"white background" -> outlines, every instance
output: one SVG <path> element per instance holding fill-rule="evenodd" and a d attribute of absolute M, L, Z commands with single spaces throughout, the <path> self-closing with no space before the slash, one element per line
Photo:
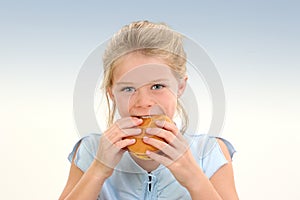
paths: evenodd
<path fill-rule="evenodd" d="M 299 32 L 299 3 L 295 1 L 280 1 L 246 1 L 242 3 L 238 1 L 220 1 L 204 2 L 183 1 L 185 3 L 153 1 L 142 4 L 139 0 L 119 4 L 115 2 L 98 2 L 90 1 L 78 3 L 73 1 L 51 1 L 47 3 L 36 1 L 18 1 L 0 2 L 0 132 L 1 136 L 0 145 L 0 198 L 32 200 L 37 199 L 58 199 L 68 176 L 69 164 L 66 158 L 78 139 L 78 135 L 73 121 L 72 98 L 75 81 L 82 64 L 92 50 L 116 31 L 123 25 L 135 20 L 144 19 L 166 22 L 175 29 L 191 37 L 205 48 L 215 63 L 224 83 L 227 100 L 226 120 L 222 135 L 233 143 L 237 151 L 234 157 L 234 165 L 236 185 L 240 198 L 244 200 L 286 199 L 293 200 L 300 199 L 299 185 L 300 175 L 300 150 L 299 105 L 300 99 Z"/>

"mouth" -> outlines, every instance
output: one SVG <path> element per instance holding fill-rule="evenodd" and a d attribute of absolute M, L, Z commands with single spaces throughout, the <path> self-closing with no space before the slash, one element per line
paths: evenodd
<path fill-rule="evenodd" d="M 132 117 L 140 118 L 144 118 L 142 119 L 147 118 L 151 118 L 152 115 L 132 115 Z"/>

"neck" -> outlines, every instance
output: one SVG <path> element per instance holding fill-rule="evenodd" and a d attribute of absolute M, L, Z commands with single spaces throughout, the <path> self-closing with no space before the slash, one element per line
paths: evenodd
<path fill-rule="evenodd" d="M 150 172 L 156 169 L 160 164 L 157 162 L 153 160 L 143 160 L 136 157 L 130 154 L 130 155 L 135 162 L 142 168 L 146 171 L 149 172 Z"/>

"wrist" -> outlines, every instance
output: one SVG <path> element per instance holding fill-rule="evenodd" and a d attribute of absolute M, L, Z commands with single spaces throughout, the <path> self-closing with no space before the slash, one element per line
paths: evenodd
<path fill-rule="evenodd" d="M 187 180 L 184 185 L 185 189 L 186 187 L 189 192 L 194 192 L 198 190 L 199 190 L 199 183 L 203 182 L 207 178 L 203 172 L 198 166 L 194 166 L 194 168 L 189 170 L 190 173 L 189 174 L 188 172 L 189 176 L 186 180 Z"/>
<path fill-rule="evenodd" d="M 96 159 L 95 158 L 90 167 L 90 170 L 94 177 L 95 177 L 101 180 L 104 180 L 111 176 L 113 172 L 113 169 L 107 166 L 101 162 Z"/>

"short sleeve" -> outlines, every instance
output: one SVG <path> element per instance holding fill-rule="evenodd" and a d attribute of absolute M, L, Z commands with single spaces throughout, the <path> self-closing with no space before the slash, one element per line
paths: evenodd
<path fill-rule="evenodd" d="M 235 152 L 236 152 L 232 144 L 228 141 L 222 138 L 214 138 L 214 137 L 209 139 L 210 141 L 208 142 L 212 144 L 208 146 L 212 147 L 211 148 L 209 152 L 202 158 L 202 162 L 203 170 L 207 177 L 210 178 L 224 165 L 228 163 L 227 159 L 226 159 L 220 146 L 218 142 L 217 143 L 217 139 L 219 139 L 223 141 L 227 148 L 231 157 L 232 158 Z"/>
<path fill-rule="evenodd" d="M 190 143 L 190 148 L 195 158 L 198 162 L 203 171 L 206 175 L 209 179 L 210 178 L 224 165 L 228 163 L 227 159 L 226 159 L 218 142 L 218 138 L 219 139 L 224 142 L 228 150 L 231 157 L 231 159 L 236 151 L 232 144 L 228 141 L 222 138 L 205 135 L 194 135 L 191 137 L 189 137 Z"/>
<path fill-rule="evenodd" d="M 71 163 L 76 152 L 76 154 L 74 161 L 75 165 L 84 172 L 88 169 L 94 159 L 95 156 L 98 148 L 100 136 L 99 134 L 91 134 L 82 138 L 75 144 L 71 153 L 69 154 L 68 159 Z M 76 151 L 77 149 L 77 153 Z"/>
<path fill-rule="evenodd" d="M 223 138 L 217 138 L 223 141 L 227 148 L 229 152 L 231 159 L 232 159 L 234 154 L 236 151 L 232 144 L 227 140 Z"/>

